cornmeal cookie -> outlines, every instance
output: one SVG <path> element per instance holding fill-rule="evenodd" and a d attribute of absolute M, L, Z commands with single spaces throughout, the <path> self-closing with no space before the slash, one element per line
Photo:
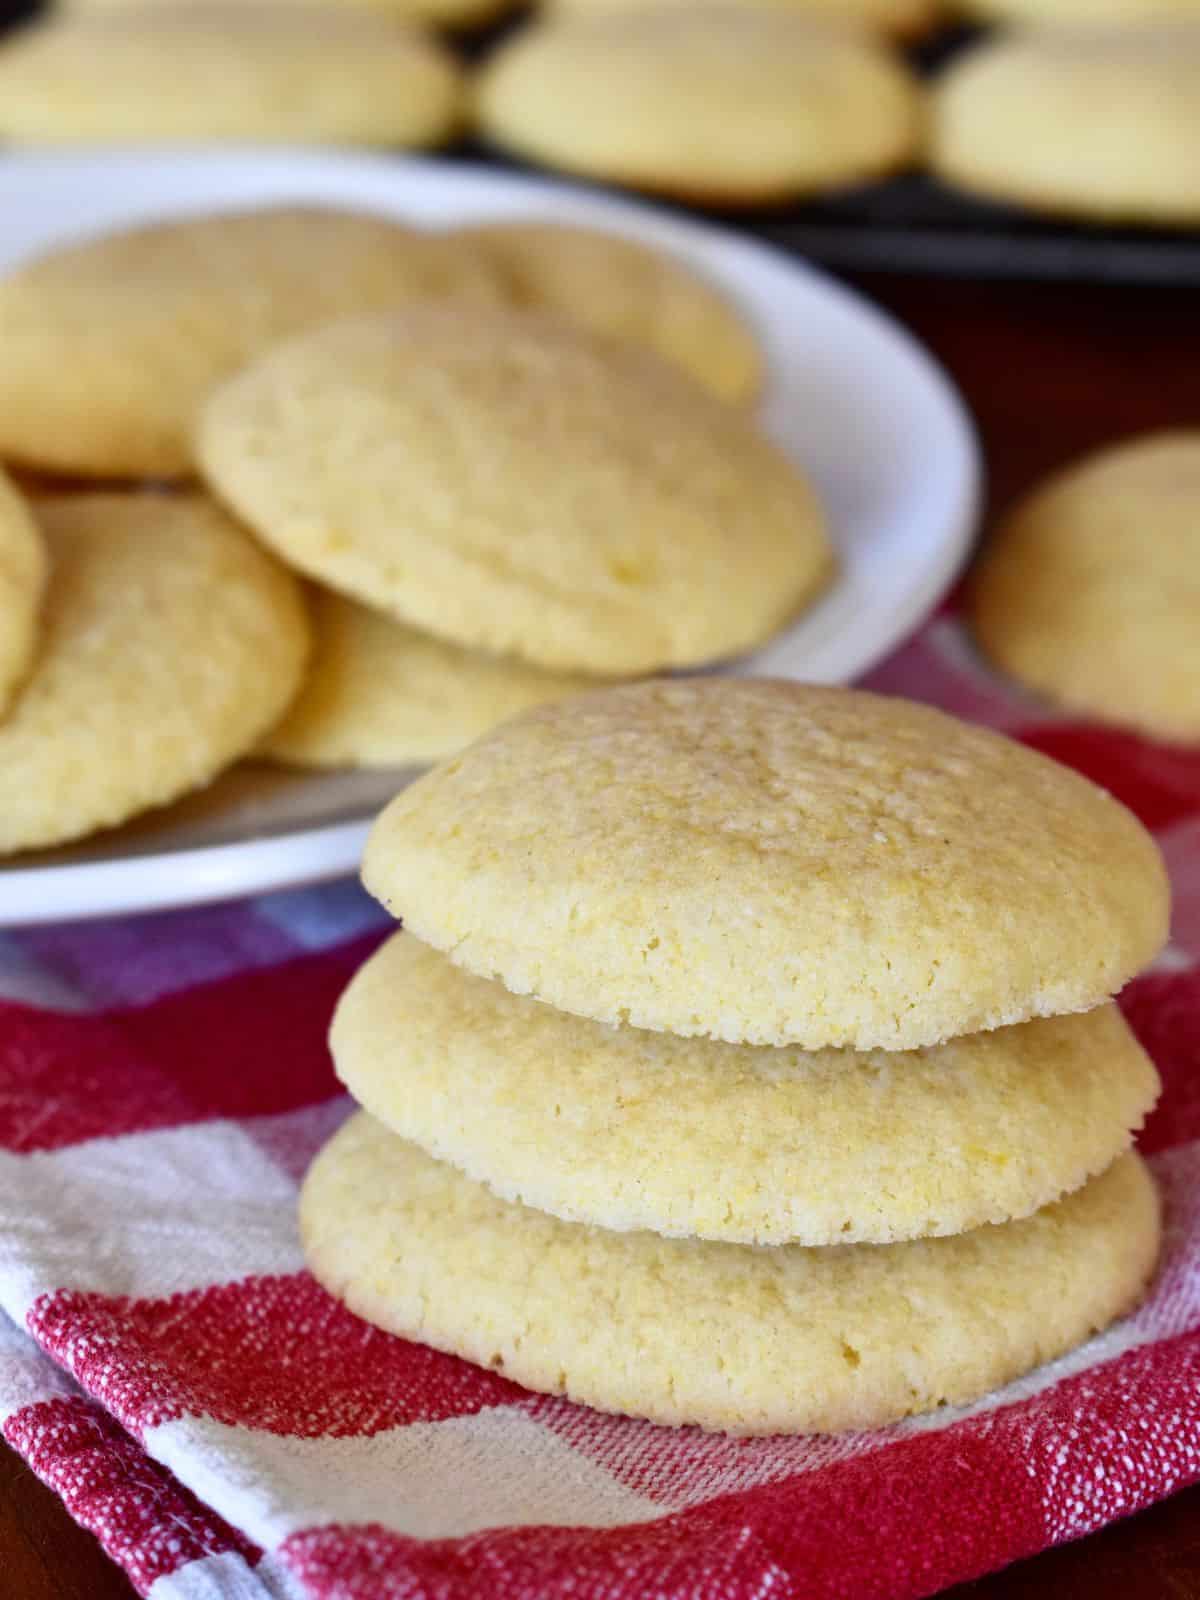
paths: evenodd
<path fill-rule="evenodd" d="M 317 1158 L 301 1191 L 300 1226 L 309 1267 L 326 1288 L 369 1322 L 493 1368 L 527 1387 L 659 1422 L 751 1434 L 870 1428 L 947 1403 L 968 1402 L 1075 1346 L 1136 1304 L 1154 1268 L 1160 1230 L 1157 1193 L 1147 1168 L 1132 1153 L 1068 1198 L 1022 1221 L 951 1237 L 898 1244 L 767 1248 L 587 1228 L 508 1202 L 359 1113 L 346 1124 Z"/>
<path fill-rule="evenodd" d="M 1200 0 L 955 0 L 956 9 L 979 20 L 1039 26 L 1107 23 L 1138 24 L 1200 17 Z"/>
<path fill-rule="evenodd" d="M 201 786 L 253 746 L 281 713 L 300 683 L 309 639 L 298 584 L 212 504 L 199 497 L 176 498 L 149 494 L 96 494 L 38 501 L 35 511 L 52 559 L 41 644 L 33 670 L 0 728 L 0 853 L 42 847 L 81 837 Z"/>
<path fill-rule="evenodd" d="M 330 1041 L 339 1075 L 359 1103 L 395 1132 L 508 1198 L 575 1222 L 756 1244 L 881 1242 L 952 1233 L 1028 1215 L 1103 1170 L 1125 1149 L 1159 1093 L 1155 1070 L 1112 1003 L 1080 1015 L 1039 1019 L 910 1053 L 777 1050 L 608 1026 L 563 1013 L 463 971 L 409 934 L 398 934 L 371 957 L 348 986 L 335 1017 Z"/>
<path fill-rule="evenodd" d="M 287 207 L 158 223 L 87 240 L 33 259 L 0 279 L 0 455 L 48 469 L 100 477 L 177 477 L 190 471 L 189 436 L 198 407 L 214 385 L 281 338 L 343 314 L 393 307 L 408 299 L 447 296 L 495 299 L 500 295 L 493 272 L 466 249 L 379 217 L 313 207 Z"/>
<path fill-rule="evenodd" d="M 925 33 L 939 18 L 943 9 L 941 0 L 725 0 L 733 7 L 743 5 L 792 13 L 816 21 L 858 24 L 892 35 L 910 37 Z M 541 0 L 546 10 L 589 14 L 616 11 L 644 10 L 652 6 L 693 6 L 696 0 Z"/>
<path fill-rule="evenodd" d="M 985 42 L 953 63 L 935 89 L 931 164 L 939 177 L 967 191 L 1051 213 L 1099 220 L 1188 225 L 1200 221 L 1200 24 L 1157 27 L 1020 31 Z"/>
<path fill-rule="evenodd" d="M 553 311 L 596 331 L 652 349 L 727 401 L 750 402 L 757 396 L 763 382 L 763 358 L 754 332 L 724 292 L 669 254 L 620 235 L 555 223 L 519 220 L 458 229 L 448 237 L 467 244 L 492 264 L 515 304 Z"/>
<path fill-rule="evenodd" d="M 517 0 L 334 0 L 334 9 L 364 10 L 399 21 L 454 29 L 469 28 L 492 22 L 515 7 Z M 172 9 L 191 0 L 61 0 L 71 11 L 88 12 L 125 11 L 132 8 L 147 9 Z M 300 5 L 311 4 L 311 0 L 299 0 Z"/>
<path fill-rule="evenodd" d="M 875 178 L 904 166 L 915 154 L 921 131 L 921 101 L 914 79 L 899 60 L 858 30 L 820 26 L 787 11 L 700 5 L 594 15 L 565 15 L 527 28 L 492 56 L 479 81 L 476 108 L 482 131 L 492 142 L 525 158 L 574 173 L 704 203 L 738 206 L 770 204 Z"/>
<path fill-rule="evenodd" d="M 463 109 L 462 75 L 453 57 L 429 36 L 366 9 L 331 6 L 214 3 L 193 7 L 138 6 L 112 11 L 58 14 L 24 27 L 0 41 L 0 138 L 21 142 L 228 140 L 425 146 L 439 144 L 457 130 Z"/>
<path fill-rule="evenodd" d="M 826 580 L 832 564 L 821 512 L 807 481 L 749 421 L 655 357 L 545 315 L 460 304 L 425 306 L 321 329 L 274 350 L 217 391 L 205 409 L 197 437 L 197 460 L 218 493 L 291 564 L 332 587 L 464 646 L 521 657 L 551 670 L 620 675 L 706 661 L 748 650 L 781 627 Z"/>
<path fill-rule="evenodd" d="M 754 1044 L 901 1050 L 1040 1016 L 1091 1009 L 1149 963 L 1166 939 L 1169 892 L 1162 860 L 1150 835 L 1117 800 L 1073 771 L 990 731 L 905 700 L 786 682 L 708 678 L 617 687 L 525 714 L 419 780 L 389 804 L 370 833 L 364 861 L 364 883 L 415 934 L 469 970 L 561 1008 L 606 1022 Z"/>
<path fill-rule="evenodd" d="M 37 641 L 39 612 L 46 576 L 46 556 L 43 543 L 28 505 L 4 472 L 0 468 L 0 717 L 5 711 L 15 688 L 29 669 Z"/>
<path fill-rule="evenodd" d="M 995 663 L 1048 698 L 1082 712 L 1169 739 L 1200 742 L 1200 429 L 1140 438 L 1102 452 L 1060 474 L 1024 501 L 996 531 L 972 588 L 971 616 L 978 641 Z"/>
<path fill-rule="evenodd" d="M 262 747 L 261 752 L 286 763 L 323 768 L 396 766 L 436 761 L 454 753 L 503 720 L 530 707 L 582 691 L 591 680 L 548 674 L 511 658 L 489 657 L 443 642 L 326 590 L 313 594 L 314 652 L 302 691 Z"/>

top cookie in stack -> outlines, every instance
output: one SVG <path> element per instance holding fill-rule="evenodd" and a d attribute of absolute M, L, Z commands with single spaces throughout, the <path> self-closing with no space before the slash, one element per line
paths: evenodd
<path fill-rule="evenodd" d="M 340 1005 L 331 1040 L 340 1075 L 371 1115 L 354 1118 L 313 1165 L 301 1206 L 306 1249 L 316 1275 L 367 1319 L 605 1409 L 741 1432 L 861 1427 L 981 1393 L 1073 1345 L 1132 1305 L 1154 1265 L 1159 1225 L 1153 1183 L 1127 1145 L 1157 1095 L 1157 1077 L 1108 997 L 1153 957 L 1166 934 L 1167 884 L 1153 841 L 1111 796 L 1043 757 L 927 708 L 853 692 L 760 681 L 688 680 L 611 689 L 518 718 L 410 788 L 384 812 L 367 846 L 365 881 L 408 925 L 365 966 Z M 1049 1308 L 1026 1293 L 1034 1279 L 1054 1285 Z"/>

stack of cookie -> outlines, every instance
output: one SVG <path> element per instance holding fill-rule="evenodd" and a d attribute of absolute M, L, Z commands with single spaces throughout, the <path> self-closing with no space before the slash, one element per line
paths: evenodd
<path fill-rule="evenodd" d="M 614 688 L 515 720 L 413 786 L 383 813 L 367 846 L 365 882 L 407 925 L 366 964 L 341 1002 L 331 1037 L 339 1074 L 363 1106 L 317 1158 L 302 1193 L 301 1222 L 309 1262 L 321 1282 L 367 1320 L 504 1372 L 527 1386 L 658 1421 L 748 1433 L 859 1428 L 979 1395 L 1079 1342 L 1133 1306 L 1154 1268 L 1160 1219 L 1152 1180 L 1128 1144 L 1157 1095 L 1157 1077 L 1109 997 L 1154 956 L 1165 936 L 1169 892 L 1154 842 L 1112 797 L 1046 758 L 928 708 L 858 693 L 763 681 L 695 680 Z"/>

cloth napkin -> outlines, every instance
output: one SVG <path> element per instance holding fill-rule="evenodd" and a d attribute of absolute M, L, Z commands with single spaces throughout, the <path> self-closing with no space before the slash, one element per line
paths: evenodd
<path fill-rule="evenodd" d="M 182 913 L 21 931 L 0 936 L 0 1301 L 0 1422 L 5 1437 L 147 1594 L 203 1600 L 317 1596 L 324 1600 L 701 1600 L 902 1600 L 927 1594 L 1121 1517 L 1200 1477 L 1200 755 L 1049 714 L 1000 684 L 972 656 L 955 616 L 945 611 L 868 680 L 871 687 L 921 698 L 1008 731 L 1107 784 L 1155 830 L 1172 870 L 1176 902 L 1172 945 L 1153 971 L 1130 984 L 1120 1003 L 1165 1077 L 1165 1095 L 1141 1139 L 1166 1197 L 1165 1259 L 1150 1299 L 1135 1315 L 1078 1351 L 981 1402 L 862 1435 L 741 1441 L 603 1416 L 367 1327 L 325 1295 L 304 1270 L 293 1218 L 297 1184 L 312 1154 L 349 1109 L 336 1087 L 323 1041 L 335 996 L 384 930 L 384 918 L 352 882 Z"/>

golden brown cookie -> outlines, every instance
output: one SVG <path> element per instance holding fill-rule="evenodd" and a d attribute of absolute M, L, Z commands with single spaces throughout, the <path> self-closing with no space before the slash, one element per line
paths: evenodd
<path fill-rule="evenodd" d="M 1131 812 L 1081 775 L 991 731 L 901 699 L 779 681 L 696 677 L 604 690 L 515 719 L 399 794 L 374 825 L 363 860 L 365 885 L 413 932 L 467 970 L 597 1021 L 755 1044 L 895 1050 L 921 1048 L 958 1035 L 1098 1005 L 1150 962 L 1166 940 L 1170 889 L 1156 844 Z"/>

